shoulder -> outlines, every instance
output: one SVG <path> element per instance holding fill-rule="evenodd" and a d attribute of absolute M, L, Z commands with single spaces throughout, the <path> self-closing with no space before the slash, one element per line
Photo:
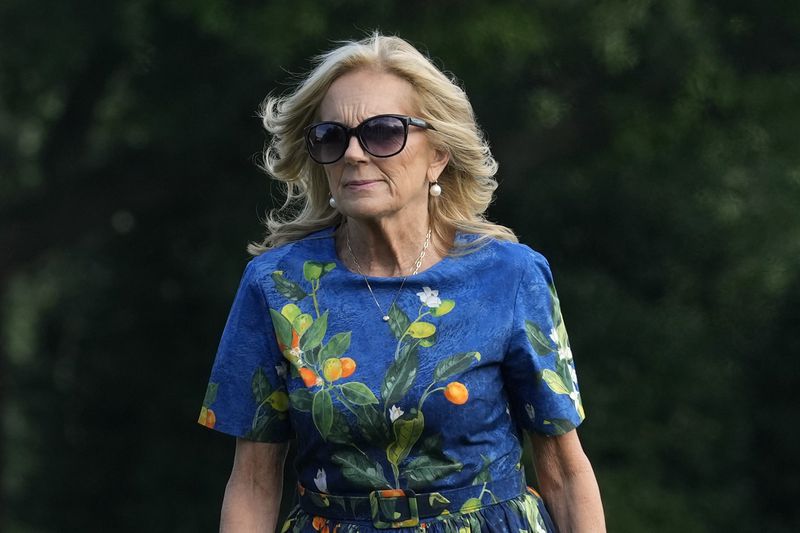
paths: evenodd
<path fill-rule="evenodd" d="M 518 243 L 496 239 L 490 239 L 484 246 L 471 253 L 482 255 L 492 264 L 492 270 L 498 269 L 505 275 L 530 283 L 542 283 L 548 285 L 552 283 L 552 276 L 548 260 L 541 253 L 522 243 Z"/>
<path fill-rule="evenodd" d="M 272 248 L 251 259 L 246 269 L 254 277 L 260 280 L 267 278 L 275 271 L 283 270 L 286 261 L 296 257 L 305 257 L 317 255 L 329 245 L 328 241 L 333 235 L 331 227 L 312 233 L 301 239 Z"/>

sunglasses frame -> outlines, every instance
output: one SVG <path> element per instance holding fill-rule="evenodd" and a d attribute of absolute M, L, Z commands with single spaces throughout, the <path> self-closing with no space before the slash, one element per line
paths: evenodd
<path fill-rule="evenodd" d="M 374 157 L 381 158 L 385 158 L 392 157 L 400 153 L 405 147 L 408 137 L 409 126 L 414 126 L 435 131 L 435 128 L 425 120 L 415 117 L 393 114 L 380 114 L 364 119 L 358 126 L 350 127 L 337 121 L 324 121 L 315 123 L 308 126 L 304 129 L 304 137 L 307 151 L 312 160 L 319 164 L 332 164 L 338 162 L 345 154 L 349 145 L 351 137 L 355 136 L 364 151 Z M 361 136 L 362 127 L 368 122 L 372 120 L 385 117 L 392 117 L 400 120 L 404 127 L 403 141 L 399 149 L 394 153 L 387 155 L 378 155 L 371 152 L 366 146 L 364 141 Z M 335 160 L 323 162 L 315 158 L 312 152 L 311 145 L 310 134 L 312 130 L 321 125 L 332 125 L 340 127 L 346 132 L 346 139 L 341 153 Z"/>

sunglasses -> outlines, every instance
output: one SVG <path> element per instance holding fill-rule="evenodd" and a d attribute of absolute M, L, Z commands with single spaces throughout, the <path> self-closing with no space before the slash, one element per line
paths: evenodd
<path fill-rule="evenodd" d="M 374 157 L 384 158 L 394 156 L 403 150 L 407 141 L 409 125 L 421 128 L 434 130 L 433 126 L 422 119 L 399 115 L 385 114 L 371 117 L 354 127 L 350 128 L 343 124 L 330 121 L 313 124 L 307 127 L 305 133 L 306 147 L 311 158 L 316 162 L 322 164 L 329 164 L 338 161 L 345 153 L 348 147 L 351 136 L 355 135 L 362 149 Z"/>

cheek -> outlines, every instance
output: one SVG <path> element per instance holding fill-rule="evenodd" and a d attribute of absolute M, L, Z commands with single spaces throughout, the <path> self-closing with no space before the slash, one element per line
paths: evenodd
<path fill-rule="evenodd" d="M 408 146 L 398 155 L 397 164 L 397 169 L 403 173 L 405 179 L 414 182 L 425 180 L 428 168 L 428 161 L 426 152 L 418 147 Z"/>
<path fill-rule="evenodd" d="M 413 191 L 419 188 L 426 179 L 426 173 L 424 167 L 417 161 L 409 159 L 410 160 L 399 160 L 393 161 L 384 165 L 380 168 L 381 172 L 387 177 L 395 189 L 405 191 Z"/>
<path fill-rule="evenodd" d="M 325 165 L 324 170 L 328 183 L 331 189 L 340 181 L 342 174 L 342 168 L 338 163 L 331 165 Z"/>

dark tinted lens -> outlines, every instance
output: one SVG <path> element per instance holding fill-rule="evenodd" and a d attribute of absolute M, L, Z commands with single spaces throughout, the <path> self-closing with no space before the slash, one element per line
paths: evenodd
<path fill-rule="evenodd" d="M 365 149 L 373 155 L 382 157 L 394 155 L 400 151 L 404 146 L 406 138 L 406 131 L 404 122 L 400 119 L 395 117 L 382 116 L 384 117 L 376 117 L 366 121 L 361 127 L 360 136 Z"/>
<path fill-rule="evenodd" d="M 309 130 L 307 138 L 309 151 L 313 159 L 321 163 L 327 163 L 336 161 L 342 156 L 346 148 L 347 142 L 347 132 L 342 126 L 330 123 L 324 123 L 314 126 Z"/>

